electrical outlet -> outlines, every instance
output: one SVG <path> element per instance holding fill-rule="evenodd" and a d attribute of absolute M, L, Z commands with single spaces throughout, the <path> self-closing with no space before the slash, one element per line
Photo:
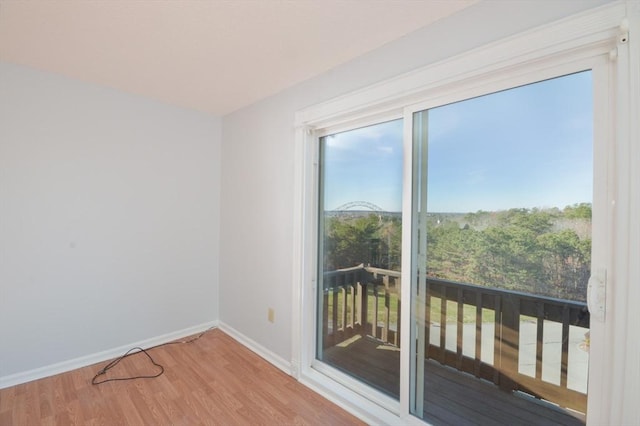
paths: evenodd
<path fill-rule="evenodd" d="M 272 323 L 274 323 L 275 319 L 274 320 L 275 314 L 274 310 L 273 308 L 269 308 L 268 311 L 268 321 Z"/>

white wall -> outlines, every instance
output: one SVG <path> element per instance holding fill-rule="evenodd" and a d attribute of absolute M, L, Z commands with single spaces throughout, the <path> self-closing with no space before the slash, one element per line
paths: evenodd
<path fill-rule="evenodd" d="M 221 119 L 58 76 L 6 63 L 0 63 L 0 379 L 28 377 L 30 372 L 57 364 L 212 322 L 218 319 L 218 276 Z"/>
<path fill-rule="evenodd" d="M 229 326 L 257 345 L 281 358 L 284 364 L 292 359 L 291 335 L 293 222 L 294 138 L 294 113 L 300 109 L 454 55 L 516 33 L 607 2 L 603 0 L 568 1 L 557 0 L 552 2 L 526 1 L 483 2 L 319 76 L 247 108 L 238 111 L 223 118 L 222 174 L 220 299 L 224 302 L 220 307 L 220 321 Z M 276 310 L 275 323 L 267 322 L 267 310 L 270 306 Z"/>

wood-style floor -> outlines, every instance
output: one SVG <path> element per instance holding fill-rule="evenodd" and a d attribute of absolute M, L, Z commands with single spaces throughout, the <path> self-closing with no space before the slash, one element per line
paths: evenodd
<path fill-rule="evenodd" d="M 530 398 L 502 391 L 492 384 L 440 364 L 429 359 L 425 364 L 424 405 L 424 420 L 435 426 L 448 425 L 460 426 L 483 425 L 527 425 L 548 426 L 552 425 L 575 426 L 584 426 L 584 418 L 580 414 L 567 412 Z M 363 381 L 397 398 L 399 391 L 399 352 L 371 338 L 353 339 L 350 345 L 335 346 L 324 351 L 324 361 L 359 378 Z"/>
<path fill-rule="evenodd" d="M 92 377 L 107 363 L 94 365 L 51 377 L 0 390 L 0 426 L 61 425 L 257 425 L 281 425 L 285 424 L 306 425 L 361 425 L 360 421 L 343 410 L 299 383 L 220 331 L 212 330 L 193 343 L 164 346 L 149 351 L 153 358 L 166 369 L 159 378 L 105 383 L 97 386 L 91 384 Z M 152 366 L 144 355 L 140 353 L 127 358 L 101 378 L 117 377 L 157 373 L 157 368 Z"/>

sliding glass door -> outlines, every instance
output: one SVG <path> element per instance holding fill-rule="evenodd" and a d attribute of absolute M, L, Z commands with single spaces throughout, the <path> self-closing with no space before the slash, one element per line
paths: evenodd
<path fill-rule="evenodd" d="M 403 151 L 402 120 L 395 120 L 342 132 L 330 133 L 320 138 L 319 213 L 318 247 L 316 356 L 318 360 L 395 399 L 399 399 L 400 379 L 400 333 L 399 324 L 401 305 L 399 294 L 401 273 L 400 266 Z"/>
<path fill-rule="evenodd" d="M 403 420 L 414 416 L 435 424 L 582 424 L 586 421 L 588 383 L 593 383 L 602 361 L 606 273 L 611 264 L 611 177 L 615 156 L 608 139 L 611 135 L 611 66 L 607 54 L 573 60 L 565 58 L 531 69 L 510 69 L 497 75 L 490 72 L 441 85 L 435 84 L 388 108 L 356 109 L 342 117 L 342 103 L 335 104 L 336 112 L 301 129 L 308 141 L 307 158 L 314 172 L 306 187 L 314 199 L 304 207 L 317 215 L 304 231 L 313 237 L 305 240 L 313 261 L 305 262 L 305 295 L 305 330 L 312 330 L 305 353 L 314 376 L 329 390 L 335 384 L 368 413 L 380 409 L 379 419 L 390 413 Z M 587 307 L 588 288 L 592 297 L 593 316 Z M 324 106 L 309 117 L 326 113 Z"/>
<path fill-rule="evenodd" d="M 412 414 L 436 422 L 460 424 L 465 422 L 519 424 L 535 418 L 552 423 L 584 421 L 587 399 L 587 379 L 590 339 L 586 296 L 591 267 L 591 220 L 593 185 L 593 96 L 591 71 L 584 71 L 456 102 L 413 111 L 413 133 L 411 314 L 410 397 Z M 538 405 L 526 407 L 522 403 L 536 400 Z"/>

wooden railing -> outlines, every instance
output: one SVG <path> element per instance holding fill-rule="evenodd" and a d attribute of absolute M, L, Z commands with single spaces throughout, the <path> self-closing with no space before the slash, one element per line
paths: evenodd
<path fill-rule="evenodd" d="M 325 272 L 324 279 L 323 339 L 325 348 L 338 344 L 356 335 L 369 336 L 394 345 L 399 346 L 400 342 L 399 322 L 401 307 L 399 296 L 400 272 L 360 265 L 355 267 Z"/>
<path fill-rule="evenodd" d="M 569 334 L 571 326 L 588 329 L 590 317 L 584 303 L 570 301 L 480 286 L 435 279 L 427 279 L 426 313 L 425 324 L 439 323 L 439 338 L 435 339 L 430 335 L 436 327 L 426 326 L 426 357 L 493 382 L 505 390 L 515 390 L 585 413 L 586 409 L 586 394 L 568 387 L 568 369 L 578 366 L 569 366 Z M 555 323 L 561 328 L 559 343 L 561 347 L 559 380 L 556 384 L 543 378 L 544 356 L 552 356 L 544 351 L 546 324 Z M 519 366 L 519 358 L 525 354 L 520 344 L 521 338 L 520 327 L 527 321 L 535 323 L 535 367 L 531 375 L 525 374 Z M 452 308 L 456 318 L 456 342 L 454 351 L 447 348 L 447 316 Z M 473 356 L 463 354 L 464 333 L 471 330 L 475 333 Z M 493 336 L 483 337 L 484 310 L 488 310 L 495 326 Z M 493 340 L 492 360 L 482 360 L 482 343 Z M 464 305 L 473 305 L 476 316 L 464 326 Z M 440 310 L 439 318 L 431 318 L 432 312 Z M 433 309 L 433 303 L 439 304 L 439 309 Z"/>
<path fill-rule="evenodd" d="M 429 278 L 427 282 L 425 333 L 425 357 L 489 381 L 508 391 L 521 391 L 538 398 L 585 413 L 586 409 L 586 393 L 569 387 L 568 372 L 576 366 L 570 365 L 569 335 L 571 327 L 581 327 L 583 332 L 589 329 L 589 314 L 584 303 L 570 301 L 480 286 Z M 328 272 L 324 276 L 323 342 L 325 348 L 339 344 L 356 335 L 373 337 L 385 343 L 399 346 L 401 302 L 399 296 L 400 272 L 361 266 Z M 552 354 L 545 350 L 545 332 L 549 332 L 554 324 L 560 329 L 559 380 L 551 380 L 543 374 L 545 364 L 549 367 L 547 360 Z M 521 347 L 521 324 L 535 324 L 535 350 L 531 349 L 529 354 Z M 525 355 L 530 355 L 536 364 L 528 372 L 520 368 L 519 361 Z M 586 384 L 586 366 L 583 379 Z M 468 350 L 470 337 L 472 349 Z M 494 325 L 488 329 L 482 325 Z"/>

